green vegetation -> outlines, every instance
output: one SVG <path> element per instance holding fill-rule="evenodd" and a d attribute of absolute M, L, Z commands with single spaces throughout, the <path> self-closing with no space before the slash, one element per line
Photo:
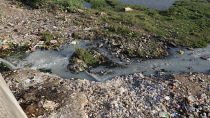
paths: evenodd
<path fill-rule="evenodd" d="M 83 0 L 90 3 L 91 3 L 93 9 L 94 8 L 99 8 L 110 7 L 114 7 L 120 4 L 120 2 L 116 0 Z"/>
<path fill-rule="evenodd" d="M 29 6 L 32 8 L 48 8 L 50 10 L 68 10 L 70 12 L 75 12 L 75 10 L 79 8 L 83 8 L 85 7 L 81 4 L 82 2 L 82 0 L 16 0 L 22 2 L 24 5 Z"/>
<path fill-rule="evenodd" d="M 0 11 L 0 18 L 3 14 L 2 11 Z"/>
<path fill-rule="evenodd" d="M 0 10 L 0 19 L 2 18 L 3 14 L 2 10 L 1 12 Z M 0 20 L 0 22 L 1 24 L 2 20 Z"/>
<path fill-rule="evenodd" d="M 102 16 L 101 18 L 104 22 L 108 22 L 110 24 L 108 30 L 119 35 L 119 31 L 121 34 L 130 34 L 130 32 L 138 32 L 138 29 L 144 29 L 145 31 L 157 36 L 161 38 L 159 39 L 169 40 L 181 45 L 185 46 L 194 47 L 205 47 L 210 41 L 210 33 L 207 32 L 210 31 L 210 2 L 203 0 L 181 0 L 174 3 L 174 6 L 166 10 L 157 10 L 149 9 L 146 7 L 131 5 L 118 5 L 113 8 L 109 7 L 110 8 L 97 8 L 98 10 L 102 10 L 107 12 L 108 16 Z M 135 10 L 131 12 L 125 12 L 122 10 L 126 7 L 129 7 Z M 135 29 L 130 29 L 127 27 L 135 27 Z M 131 37 L 135 37 L 135 35 L 130 35 Z M 121 25 L 118 24 L 121 23 Z"/>
<path fill-rule="evenodd" d="M 92 8 L 95 8 L 106 7 L 107 5 L 105 0 L 90 0 L 91 5 L 92 3 Z"/>
<path fill-rule="evenodd" d="M 9 51 L 11 50 L 0 48 L 0 58 L 5 57 L 9 55 L 10 55 L 11 52 Z"/>
<path fill-rule="evenodd" d="M 21 58 L 23 57 L 21 56 L 24 56 L 26 51 L 30 50 L 30 46 L 32 45 L 26 44 L 21 45 L 19 44 L 9 43 L 8 45 L 4 45 L 9 47 L 7 48 L 3 49 L 5 48 L 0 48 L 0 58 L 2 58 L 13 55 L 20 55 L 16 57 Z"/>
<path fill-rule="evenodd" d="M 94 66 L 98 64 L 99 62 L 99 55 L 95 52 L 81 48 L 76 48 L 75 52 L 72 59 L 71 60 L 72 62 L 77 63 L 78 59 L 83 61 L 83 62 L 89 66 Z"/>
<path fill-rule="evenodd" d="M 131 29 L 124 25 L 120 25 L 116 23 L 112 23 L 114 24 L 110 24 L 109 28 L 108 28 L 110 32 L 113 32 L 123 36 L 136 37 L 141 37 L 142 35 L 134 30 Z"/>
<path fill-rule="evenodd" d="M 42 32 L 41 32 L 40 36 L 41 34 L 41 39 L 42 41 L 51 42 L 49 41 L 54 40 L 61 37 L 60 36 L 58 33 L 54 32 L 52 33 L 48 31 L 44 31 Z"/>
<path fill-rule="evenodd" d="M 108 29 L 99 33 L 115 33 L 119 35 L 127 36 L 135 38 L 141 37 L 144 33 L 151 34 L 161 39 L 171 41 L 183 46 L 196 47 L 205 47 L 210 41 L 210 1 L 202 0 L 180 0 L 175 2 L 173 6 L 166 10 L 158 10 L 150 9 L 146 7 L 134 5 L 122 5 L 116 0 L 18 0 L 25 4 L 30 6 L 33 8 L 48 8 L 54 10 L 54 9 L 63 10 L 67 10 L 71 12 L 79 8 L 85 8 L 81 3 L 84 1 L 88 2 L 92 4 L 92 9 L 87 10 L 87 12 L 81 14 L 85 16 L 90 16 L 91 13 L 96 13 L 99 11 L 103 11 L 107 13 L 107 15 L 100 15 L 97 20 L 100 20 L 100 24 L 108 23 Z M 129 7 L 134 10 L 130 12 L 124 12 L 124 7 Z M 85 20 L 81 22 L 75 21 L 78 25 L 85 24 Z"/>

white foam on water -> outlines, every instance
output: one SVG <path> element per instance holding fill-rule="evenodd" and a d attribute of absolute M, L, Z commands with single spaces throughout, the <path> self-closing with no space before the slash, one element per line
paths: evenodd
<path fill-rule="evenodd" d="M 4 59 L 0 58 L 0 62 L 6 65 L 8 68 L 12 69 L 16 69 L 18 68 L 11 63 Z"/>

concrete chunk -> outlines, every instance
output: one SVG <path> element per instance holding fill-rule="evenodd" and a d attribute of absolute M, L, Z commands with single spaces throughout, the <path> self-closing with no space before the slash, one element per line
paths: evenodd
<path fill-rule="evenodd" d="M 27 118 L 27 117 L 20 106 L 19 105 L 17 101 L 10 90 L 6 83 L 0 73 L 0 105 L 1 103 L 0 108 L 0 118 Z"/>

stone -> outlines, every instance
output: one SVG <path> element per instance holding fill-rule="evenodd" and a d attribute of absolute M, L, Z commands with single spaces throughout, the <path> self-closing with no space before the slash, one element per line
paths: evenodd
<path fill-rule="evenodd" d="M 129 7 L 125 7 L 124 10 L 125 12 L 129 12 L 134 10 L 133 9 Z"/>
<path fill-rule="evenodd" d="M 162 118 L 169 118 L 169 116 L 167 112 L 159 112 L 159 117 Z"/>
<path fill-rule="evenodd" d="M 89 31 L 93 28 L 90 27 L 87 27 L 83 30 L 88 31 Z"/>
<path fill-rule="evenodd" d="M 210 60 L 210 58 L 209 57 L 201 56 L 200 58 L 204 60 Z"/>
<path fill-rule="evenodd" d="M 26 114 L 25 114 L 21 108 L 18 103 L 8 86 L 1 75 L 0 73 L 0 105 L 1 103 L 0 108 L 0 117 L 3 118 L 27 118 Z"/>
<path fill-rule="evenodd" d="M 50 43 L 54 43 L 53 44 L 57 43 L 57 40 L 50 40 Z"/>
<path fill-rule="evenodd" d="M 189 103 L 194 102 L 197 100 L 192 96 L 188 96 L 187 98 L 188 102 L 191 102 Z"/>
<path fill-rule="evenodd" d="M 176 51 L 180 54 L 184 54 L 184 51 L 180 50 Z"/>
<path fill-rule="evenodd" d="M 72 63 L 68 65 L 68 69 L 75 73 L 78 73 L 84 70 L 87 66 L 86 64 L 82 63 L 73 63 L 75 64 Z M 81 64 L 82 64 L 82 65 L 81 66 Z"/>
<path fill-rule="evenodd" d="M 46 42 L 44 41 L 40 41 L 39 40 L 38 45 L 42 45 Z"/>
<path fill-rule="evenodd" d="M 44 108 L 48 110 L 54 110 L 57 106 L 58 108 L 59 104 L 54 102 L 55 101 L 46 100 L 45 102 L 44 100 L 43 107 Z"/>
<path fill-rule="evenodd" d="M 102 43 L 98 43 L 97 47 L 100 48 L 104 46 L 104 44 Z"/>
<path fill-rule="evenodd" d="M 186 49 L 193 51 L 195 49 L 193 48 L 189 47 Z"/>
<path fill-rule="evenodd" d="M 78 43 L 75 41 L 73 41 L 69 44 L 76 45 Z"/>
<path fill-rule="evenodd" d="M 108 13 L 104 12 L 98 12 L 97 15 L 106 15 Z"/>
<path fill-rule="evenodd" d="M 169 41 L 171 42 L 168 42 L 168 45 L 172 47 L 177 47 L 177 45 L 173 42 Z"/>
<path fill-rule="evenodd" d="M 166 101 L 167 100 L 170 100 L 170 97 L 169 96 L 165 96 Z"/>
<path fill-rule="evenodd" d="M 8 23 L 7 26 L 13 27 L 15 25 L 12 23 Z"/>
<path fill-rule="evenodd" d="M 86 12 L 84 11 L 86 10 L 78 9 L 76 10 L 80 13 Z"/>

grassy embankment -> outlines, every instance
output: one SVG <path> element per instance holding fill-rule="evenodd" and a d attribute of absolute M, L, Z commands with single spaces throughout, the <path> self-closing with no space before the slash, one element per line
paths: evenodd
<path fill-rule="evenodd" d="M 75 12 L 75 10 L 79 8 L 81 9 L 85 7 L 82 5 L 82 1 L 84 0 L 15 0 L 20 2 L 24 3 L 22 4 L 28 6 L 34 9 L 35 7 L 35 9 L 42 8 L 46 8 L 51 11 L 54 10 L 66 10 L 70 12 Z"/>
<path fill-rule="evenodd" d="M 108 34 L 112 33 L 128 37 L 139 38 L 145 35 L 138 29 L 142 29 L 146 32 L 156 36 L 157 37 L 162 40 L 171 41 L 183 46 L 194 47 L 205 47 L 210 41 L 210 2 L 203 0 L 181 0 L 174 3 L 174 6 L 166 10 L 156 10 L 150 9 L 146 7 L 131 5 L 122 5 L 116 0 L 84 0 L 92 4 L 92 9 L 89 9 L 85 12 L 80 15 L 83 17 L 88 17 L 92 14 L 96 14 L 100 11 L 104 11 L 107 15 L 97 16 L 101 24 L 108 23 L 108 30 L 98 31 L 98 33 Z M 76 12 L 78 8 L 81 9 L 85 9 L 82 4 L 83 0 L 17 0 L 33 8 L 46 8 L 50 11 L 55 10 L 66 10 L 70 12 Z M 130 12 L 124 12 L 124 7 L 129 7 L 134 10 Z"/>
<path fill-rule="evenodd" d="M 109 24 L 108 26 L 109 32 L 115 33 L 123 35 L 127 34 L 128 36 L 135 37 L 140 37 L 142 34 L 137 29 L 142 29 L 163 39 L 172 41 L 176 43 L 184 46 L 195 47 L 205 47 L 210 41 L 210 33 L 207 32 L 210 31 L 210 2 L 203 0 L 181 0 L 174 3 L 174 6 L 166 10 L 157 10 L 149 9 L 146 7 L 131 5 L 122 5 L 116 0 L 84 0 L 84 1 L 88 2 L 92 4 L 92 8 L 83 14 L 85 15 L 98 12 L 99 11 L 103 11 L 107 13 L 107 15 L 100 16 L 101 21 L 105 22 Z M 68 10 L 69 12 L 73 12 L 79 8 L 84 9 L 84 6 L 82 4 L 83 0 L 35 0 L 16 0 L 21 2 L 34 8 L 47 8 L 52 10 L 56 9 L 63 10 Z M 124 12 L 123 8 L 129 7 L 135 10 L 131 12 Z M 135 27 L 134 29 L 130 29 L 127 27 Z"/>
<path fill-rule="evenodd" d="M 109 31 L 115 32 L 123 34 L 134 34 L 130 36 L 139 36 L 137 34 L 138 30 L 125 28 L 128 27 L 134 27 L 143 29 L 165 40 L 169 40 L 183 46 L 194 47 L 205 47 L 210 41 L 210 33 L 207 32 L 210 31 L 210 2 L 203 0 L 181 0 L 174 3 L 174 6 L 166 10 L 157 10 L 149 9 L 145 7 L 132 5 L 121 5 L 116 3 L 104 6 L 110 3 L 107 1 L 113 1 L 115 0 L 97 0 L 89 0 L 89 2 L 95 4 L 92 6 L 96 9 L 101 10 L 107 12 L 108 16 L 102 16 L 103 21 L 110 23 L 109 27 Z M 135 10 L 131 12 L 124 12 L 122 8 L 129 7 Z"/>

